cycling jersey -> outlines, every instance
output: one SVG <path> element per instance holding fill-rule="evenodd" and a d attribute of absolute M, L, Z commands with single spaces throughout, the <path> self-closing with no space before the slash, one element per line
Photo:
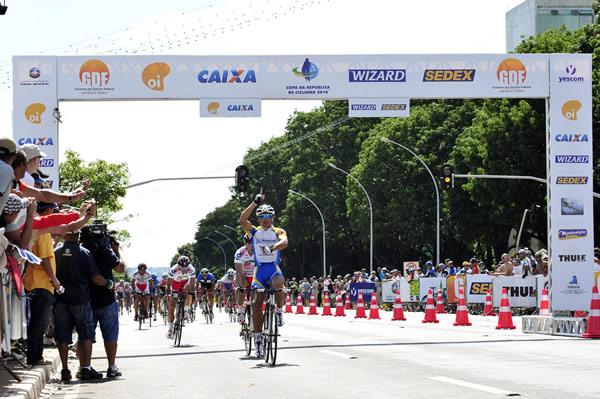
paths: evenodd
<path fill-rule="evenodd" d="M 213 274 L 209 272 L 206 277 L 206 279 L 202 274 L 202 273 L 198 274 L 197 279 L 197 280 L 201 287 L 207 289 L 211 289 L 214 283 L 216 283 L 216 279 Z"/>
<path fill-rule="evenodd" d="M 139 292 L 144 292 L 148 294 L 150 293 L 149 288 L 152 277 L 150 273 L 146 272 L 142 274 L 139 272 L 135 272 L 132 277 L 134 281 L 134 288 L 136 292 L 141 293 Z"/>
<path fill-rule="evenodd" d="M 244 277 L 252 277 L 254 273 L 255 264 L 254 259 L 248 252 L 247 247 L 243 246 L 236 251 L 234 258 L 234 264 L 241 264 L 242 273 Z"/>
<path fill-rule="evenodd" d="M 234 285 L 233 277 L 230 278 L 228 274 L 224 275 L 219 281 L 223 286 L 223 287 L 226 291 L 230 291 L 233 290 L 233 283 Z"/>
<path fill-rule="evenodd" d="M 195 268 L 191 265 L 186 266 L 174 265 L 169 271 L 169 278 L 173 280 L 172 287 L 173 291 L 180 291 L 184 285 L 188 283 L 189 280 L 195 276 Z"/>
<path fill-rule="evenodd" d="M 274 245 L 282 239 L 287 239 L 287 234 L 283 229 L 272 226 L 265 230 L 261 226 L 257 227 L 252 226 L 252 228 L 250 232 L 252 237 L 251 241 L 254 255 L 255 265 L 260 266 L 264 264 L 280 264 L 280 250 L 271 251 L 268 249 Z"/>

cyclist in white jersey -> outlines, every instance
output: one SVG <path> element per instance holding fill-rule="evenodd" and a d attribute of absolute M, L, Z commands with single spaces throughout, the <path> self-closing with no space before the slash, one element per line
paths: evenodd
<path fill-rule="evenodd" d="M 186 256 L 182 255 L 177 259 L 177 264 L 171 267 L 168 274 L 167 291 L 170 295 L 170 299 L 168 302 L 168 320 L 169 326 L 167 334 L 167 338 L 172 339 L 174 328 L 174 313 L 177 301 L 177 295 L 186 295 L 186 297 L 185 306 L 188 307 L 191 305 L 191 295 L 187 295 L 185 294 L 190 294 L 194 289 L 195 279 L 195 269 L 190 263 L 190 259 Z"/>
<path fill-rule="evenodd" d="M 138 266 L 138 271 L 133 274 L 132 279 L 132 283 L 134 290 L 135 297 L 134 306 L 135 313 L 134 317 L 134 321 L 138 321 L 138 308 L 140 304 L 141 298 L 142 293 L 146 294 L 142 307 L 146 316 L 149 308 L 150 296 L 150 290 L 153 284 L 151 274 L 147 270 L 147 265 L 141 262 Z"/>
<path fill-rule="evenodd" d="M 246 296 L 246 289 L 250 288 L 253 280 L 255 265 L 250 236 L 246 234 L 243 237 L 244 246 L 239 248 L 236 252 L 234 258 L 234 262 L 236 273 L 236 286 L 238 287 L 237 304 L 237 319 L 240 324 L 244 322 L 245 318 L 245 311 L 244 300 Z"/>

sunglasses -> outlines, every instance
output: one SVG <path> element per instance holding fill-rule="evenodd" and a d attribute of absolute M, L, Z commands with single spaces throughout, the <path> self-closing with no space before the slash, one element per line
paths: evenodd
<path fill-rule="evenodd" d="M 273 215 L 267 214 L 263 214 L 265 215 L 261 215 L 257 218 L 260 220 L 261 219 L 272 219 L 273 217 Z"/>

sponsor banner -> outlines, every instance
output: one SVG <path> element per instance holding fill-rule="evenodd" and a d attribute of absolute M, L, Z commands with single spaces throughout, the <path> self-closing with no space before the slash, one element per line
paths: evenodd
<path fill-rule="evenodd" d="M 413 280 L 408 283 L 410 295 L 410 302 L 419 302 L 420 298 L 420 283 L 418 279 L 414 279 L 416 280 Z"/>
<path fill-rule="evenodd" d="M 477 274 L 475 275 L 467 275 L 466 282 L 466 299 L 468 304 L 477 303 L 485 303 L 485 299 L 488 291 L 492 292 L 493 285 L 493 281 L 494 277 L 489 275 L 481 274 Z"/>
<path fill-rule="evenodd" d="M 494 287 L 493 294 L 493 305 L 497 308 L 500 304 L 502 293 L 504 287 L 508 288 L 508 297 L 511 308 L 516 307 L 537 307 L 537 295 L 536 291 L 537 285 L 537 281 L 536 277 L 531 275 L 523 279 L 522 276 L 501 276 L 494 278 L 493 283 Z"/>
<path fill-rule="evenodd" d="M 261 101 L 258 99 L 200 99 L 200 117 L 261 117 Z"/>
<path fill-rule="evenodd" d="M 557 311 L 570 311 L 588 309 L 591 301 L 591 290 L 593 283 L 593 264 L 594 230 L 592 214 L 593 210 L 592 181 L 592 129 L 591 56 L 587 54 L 557 54 L 549 55 L 550 69 L 549 81 L 550 85 L 548 150 L 549 154 L 548 162 L 549 242 L 551 261 L 552 288 L 551 307 Z"/>
<path fill-rule="evenodd" d="M 376 290 L 376 284 L 371 282 L 366 283 L 351 283 L 349 290 L 350 294 L 350 298 L 353 302 L 357 301 L 359 292 L 362 293 L 365 303 L 371 301 L 371 296 Z"/>
<path fill-rule="evenodd" d="M 419 291 L 420 301 L 422 302 L 426 301 L 429 288 L 433 290 L 434 302 L 436 302 L 437 298 L 437 291 L 441 288 L 443 294 L 446 289 L 446 277 L 430 277 L 426 278 L 424 277 L 419 279 L 420 286 Z"/>
<path fill-rule="evenodd" d="M 308 98 L 313 99 L 361 98 L 365 97 L 394 98 L 400 96 L 410 98 L 484 98 L 515 97 L 543 98 L 548 96 L 548 54 L 514 54 L 454 55 L 442 54 L 438 55 L 342 55 L 252 56 L 58 56 L 59 99 L 79 100 L 128 99 L 164 98 L 169 99 L 231 98 L 286 99 Z M 570 116 L 577 112 L 575 103 L 565 110 Z"/>
<path fill-rule="evenodd" d="M 458 303 L 459 288 L 461 287 L 466 288 L 467 283 L 465 274 L 458 276 L 449 276 L 445 279 L 447 279 L 447 303 Z"/>
<path fill-rule="evenodd" d="M 349 117 L 406 117 L 410 116 L 410 100 L 407 98 L 393 98 L 385 99 L 377 98 L 353 98 L 349 100 Z"/>
<path fill-rule="evenodd" d="M 410 302 L 410 291 L 408 282 L 403 278 L 393 281 L 386 281 L 382 283 L 382 302 L 394 303 L 395 299 L 396 292 L 400 291 L 400 296 L 403 303 L 406 302 Z"/>
<path fill-rule="evenodd" d="M 56 92 L 57 88 L 56 69 L 56 57 L 49 56 L 13 57 L 13 125 L 14 139 L 19 147 L 25 144 L 37 144 L 46 155 L 41 161 L 40 166 L 43 172 L 49 175 L 49 179 L 45 179 L 45 188 L 57 189 L 59 180 L 58 169 L 58 124 L 55 117 L 55 111 L 57 104 Z"/>

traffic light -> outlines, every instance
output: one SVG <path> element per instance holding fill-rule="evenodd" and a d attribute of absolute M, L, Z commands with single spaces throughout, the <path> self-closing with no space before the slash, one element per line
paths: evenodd
<path fill-rule="evenodd" d="M 243 192 L 247 192 L 249 188 L 249 183 L 250 179 L 249 170 L 245 165 L 239 165 L 235 170 L 235 176 L 236 190 L 241 193 Z"/>
<path fill-rule="evenodd" d="M 443 166 L 440 177 L 443 190 L 444 189 L 449 189 L 453 188 L 454 182 L 453 169 L 451 165 L 447 164 Z"/>

